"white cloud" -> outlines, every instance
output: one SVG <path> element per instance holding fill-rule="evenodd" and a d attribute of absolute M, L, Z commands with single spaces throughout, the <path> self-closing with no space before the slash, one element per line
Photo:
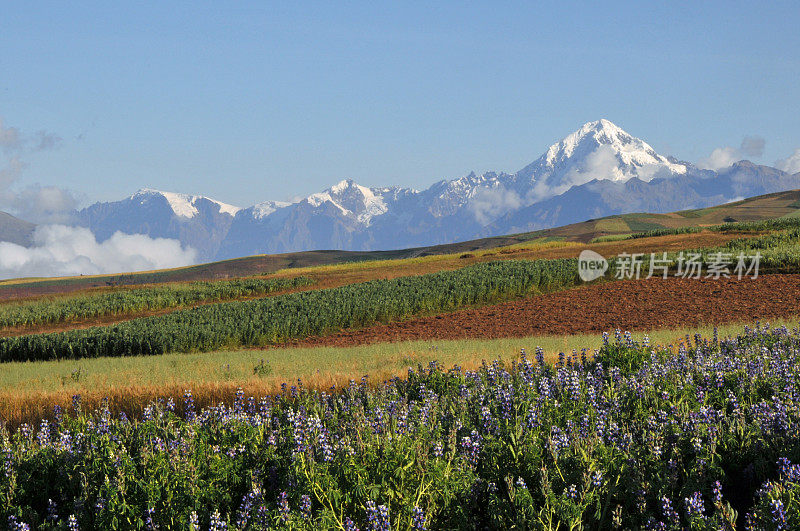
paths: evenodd
<path fill-rule="evenodd" d="M 73 221 L 75 209 L 78 205 L 78 200 L 71 192 L 55 186 L 47 186 L 33 185 L 17 191 L 8 190 L 0 192 L 0 205 L 13 211 L 15 215 L 27 221 L 38 224 L 69 223 Z"/>
<path fill-rule="evenodd" d="M 574 186 L 587 183 L 595 179 L 606 179 L 618 177 L 622 177 L 622 173 L 619 169 L 619 160 L 617 160 L 617 154 L 613 147 L 604 144 L 593 151 L 586 157 L 586 162 L 582 168 L 570 171 L 560 188 L 560 190 L 556 191 L 556 195 L 565 192 Z"/>
<path fill-rule="evenodd" d="M 747 198 L 744 196 L 737 196 L 735 197 L 724 200 L 724 204 L 734 203 L 737 202 L 742 201 Z"/>
<path fill-rule="evenodd" d="M 708 157 L 700 159 L 697 163 L 698 168 L 716 171 L 729 167 L 736 162 L 748 158 L 760 158 L 763 154 L 765 144 L 765 140 L 759 136 L 745 136 L 740 147 L 736 148 L 731 146 L 727 146 L 714 149 Z"/>
<path fill-rule="evenodd" d="M 574 168 L 565 175 L 559 183 L 551 184 L 547 180 L 535 182 L 533 190 L 528 199 L 530 203 L 550 197 L 562 194 L 574 186 L 582 185 L 596 179 L 605 179 L 618 180 L 626 177 L 620 169 L 615 149 L 609 145 L 601 145 L 586 156 L 584 163 L 581 168 Z"/>
<path fill-rule="evenodd" d="M 19 183 L 25 168 L 29 165 L 21 158 L 32 153 L 51 150 L 60 146 L 61 139 L 58 135 L 42 130 L 29 137 L 23 136 L 17 128 L 5 126 L 0 117 L 0 153 L 4 154 L 5 163 L 0 159 L 0 209 L 11 211 L 14 215 L 31 222 L 40 224 L 69 222 L 78 202 L 71 192 L 56 186 L 31 185 L 19 188 Z"/>
<path fill-rule="evenodd" d="M 190 248 L 183 248 L 177 240 L 150 237 L 143 235 L 131 235 L 118 232 L 100 244 L 88 229 L 58 225 L 43 225 L 37 227 L 33 235 L 33 245 L 28 248 L 7 242 L 0 242 L 0 278 L 11 278 L 37 276 L 56 276 L 129 272 L 185 266 L 196 262 L 196 252 Z"/>
<path fill-rule="evenodd" d="M 776 161 L 775 166 L 779 169 L 788 173 L 793 174 L 800 172 L 800 147 L 794 151 L 794 153 L 787 158 Z"/>
<path fill-rule="evenodd" d="M 703 169 L 707 169 L 716 171 L 730 166 L 734 163 L 742 159 L 740 151 L 736 148 L 729 146 L 714 149 L 709 156 L 698 161 L 697 166 Z"/>
<path fill-rule="evenodd" d="M 485 225 L 511 210 L 518 208 L 522 205 L 522 201 L 518 194 L 501 186 L 492 188 L 480 188 L 475 194 L 468 204 L 468 208 L 475 217 L 478 222 Z"/>
<path fill-rule="evenodd" d="M 622 173 L 619 168 L 619 162 L 616 151 L 611 145 L 601 145 L 586 157 L 584 167 L 579 170 L 574 170 L 569 173 L 565 180 L 564 186 L 568 189 L 575 185 L 584 184 L 595 179 L 601 179 L 618 178 L 623 177 Z"/>
<path fill-rule="evenodd" d="M 657 178 L 668 178 L 674 175 L 668 167 L 658 164 L 646 164 L 637 169 L 638 179 L 649 182 Z"/>

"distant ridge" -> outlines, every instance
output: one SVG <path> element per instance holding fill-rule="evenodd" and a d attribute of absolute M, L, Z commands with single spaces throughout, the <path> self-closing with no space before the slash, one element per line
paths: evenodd
<path fill-rule="evenodd" d="M 35 225 L 5 212 L 0 212 L 0 242 L 8 242 L 23 246 L 31 246 L 33 233 L 35 229 Z"/>
<path fill-rule="evenodd" d="M 219 206 L 219 212 L 234 216 L 241 208 L 217 201 L 208 197 L 161 191 L 147 188 L 143 188 L 131 196 L 131 200 L 137 200 L 146 201 L 149 196 L 160 196 L 166 199 L 175 214 L 182 217 L 191 218 L 198 214 L 198 209 L 195 205 L 196 202 L 206 201 Z"/>
<path fill-rule="evenodd" d="M 658 153 L 648 144 L 605 118 L 587 123 L 549 147 L 539 158 L 515 173 L 489 172 L 440 181 L 423 190 L 399 187 L 366 187 L 347 178 L 324 190 L 293 202 L 263 201 L 242 209 L 204 196 L 144 189 L 121 201 L 94 204 L 78 213 L 76 217 L 102 240 L 118 230 L 176 239 L 197 250 L 202 260 L 223 259 L 261 253 L 280 253 L 316 249 L 375 250 L 434 245 L 488 236 L 543 229 L 599 217 L 637 211 L 664 212 L 709 206 L 740 198 L 800 187 L 800 174 L 791 175 L 780 170 L 743 161 L 715 173 Z"/>

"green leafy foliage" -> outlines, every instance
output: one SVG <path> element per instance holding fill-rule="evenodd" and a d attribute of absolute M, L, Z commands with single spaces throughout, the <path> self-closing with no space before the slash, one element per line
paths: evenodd
<path fill-rule="evenodd" d="M 577 260 L 573 259 L 554 260 L 490 262 L 453 271 L 387 280 L 380 280 L 329 289 L 296 293 L 267 298 L 207 305 L 163 315 L 137 319 L 109 326 L 54 333 L 0 338 L 0 361 L 47 360 L 51 359 L 160 354 L 168 352 L 208 351 L 225 347 L 262 345 L 320 334 L 340 329 L 357 327 L 429 313 L 438 313 L 476 304 L 484 304 L 522 295 L 534 290 L 544 291 L 562 288 L 578 282 Z"/>
<path fill-rule="evenodd" d="M 17 303 L 8 303 L 0 305 L 0 327 L 28 326 L 77 320 L 113 315 L 124 315 L 143 311 L 173 308 L 199 303 L 270 294 L 282 290 L 312 284 L 311 280 L 304 276 L 290 279 L 243 279 L 220 281 L 197 282 L 120 290 L 75 296 L 53 298 Z"/>
<path fill-rule="evenodd" d="M 690 337 L 676 350 L 635 343 L 628 334 L 607 338 L 597 356 L 576 353 L 548 366 L 537 349 L 535 361 L 523 354 L 510 365 L 497 361 L 483 364 L 477 371 L 446 370 L 435 363 L 409 370 L 408 376 L 373 385 L 365 379 L 329 392 L 309 391 L 300 382 L 276 396 L 254 399 L 238 391 L 231 406 L 222 404 L 196 411 L 190 391 L 181 405 L 164 400 L 144 408 L 140 421 L 112 415 L 105 406 L 94 412 L 83 411 L 77 396 L 71 411 L 34 426 L 23 425 L 13 435 L 0 427 L 0 520 L 11 529 L 213 529 L 250 530 L 269 529 L 523 529 L 546 530 L 609 529 L 795 529 L 800 521 L 800 443 L 800 331 L 757 327 L 731 339 Z"/>
<path fill-rule="evenodd" d="M 746 232 L 767 231 L 791 229 L 795 229 L 800 228 L 800 218 L 775 218 L 765 220 L 746 222 L 738 222 L 728 223 L 709 228 L 718 232 Z"/>

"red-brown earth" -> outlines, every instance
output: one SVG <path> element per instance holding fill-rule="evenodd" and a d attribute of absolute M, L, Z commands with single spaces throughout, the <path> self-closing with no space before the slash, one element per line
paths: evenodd
<path fill-rule="evenodd" d="M 306 346 L 348 346 L 362 344 L 411 340 L 520 337 L 536 335 L 560 335 L 603 332 L 616 328 L 624 330 L 644 330 L 751 321 L 792 317 L 800 314 L 800 274 L 776 274 L 742 279 L 709 279 L 657 278 L 620 281 L 589 285 L 500 304 L 340 332 L 331 335 L 306 339 L 294 344 Z"/>

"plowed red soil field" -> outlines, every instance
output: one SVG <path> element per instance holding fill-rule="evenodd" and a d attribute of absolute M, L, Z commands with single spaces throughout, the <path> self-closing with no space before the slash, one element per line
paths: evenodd
<path fill-rule="evenodd" d="M 684 279 L 680 278 L 629 280 L 590 285 L 501 304 L 341 332 L 328 336 L 311 338 L 296 343 L 305 346 L 329 345 L 339 346 L 411 340 L 518 337 L 537 335 L 560 335 L 603 332 L 616 328 L 624 330 L 644 330 L 771 319 L 800 315 L 800 274 L 775 275 L 743 279 Z"/>

